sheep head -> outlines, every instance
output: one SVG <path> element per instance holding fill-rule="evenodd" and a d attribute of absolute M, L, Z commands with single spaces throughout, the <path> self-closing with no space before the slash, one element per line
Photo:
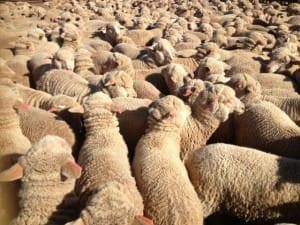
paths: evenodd
<path fill-rule="evenodd" d="M 212 116 L 221 122 L 225 122 L 228 118 L 230 113 L 234 112 L 241 113 L 244 111 L 244 104 L 237 98 L 236 98 L 234 90 L 227 86 L 222 84 L 213 85 L 208 83 L 205 88 L 197 97 L 192 106 L 193 114 L 199 114 L 203 117 L 204 115 L 208 116 Z"/>
<path fill-rule="evenodd" d="M 184 85 L 179 88 L 177 96 L 184 100 L 186 102 L 190 105 L 192 105 L 199 93 L 205 89 L 207 84 L 211 85 L 211 83 L 210 82 L 206 82 L 202 80 L 198 79 L 191 79 L 187 81 L 186 81 Z"/>
<path fill-rule="evenodd" d="M 130 74 L 130 75 L 133 74 L 134 68 L 133 69 L 131 58 L 123 54 L 116 52 L 110 55 L 109 55 L 105 66 L 107 69 L 107 71 L 117 70 L 121 70 L 126 72 Z"/>
<path fill-rule="evenodd" d="M 121 35 L 121 25 L 117 22 L 110 22 L 112 23 L 108 23 L 105 28 L 106 36 L 108 40 L 112 42 L 116 42 L 116 41 Z"/>
<path fill-rule="evenodd" d="M 226 84 L 235 90 L 236 95 L 240 100 L 246 104 L 250 101 L 260 98 L 261 94 L 261 86 L 259 82 L 251 76 L 247 74 L 236 74 L 232 76 L 231 76 L 229 81 Z"/>
<path fill-rule="evenodd" d="M 105 110 L 103 111 L 108 111 L 112 113 L 119 112 L 117 113 L 121 113 L 123 110 L 120 106 L 114 103 L 113 102 L 111 98 L 106 94 L 102 92 L 97 92 L 95 93 L 90 95 L 85 98 L 84 99 L 83 108 L 84 106 L 84 114 L 89 114 L 89 112 L 94 112 L 96 113 Z"/>
<path fill-rule="evenodd" d="M 45 176 L 55 173 L 56 178 L 64 180 L 67 179 L 76 179 L 80 177 L 81 173 L 81 168 L 75 161 L 72 155 L 72 151 L 70 147 L 67 142 L 63 139 L 57 136 L 47 135 L 41 139 L 37 142 L 33 144 L 26 154 L 21 156 L 18 160 L 18 162 L 8 169 L 0 173 L 0 181 L 4 182 L 13 181 L 21 178 L 24 176 L 30 176 L 34 177 L 34 175 L 39 174 L 45 174 Z"/>
<path fill-rule="evenodd" d="M 67 49 L 59 49 L 55 54 L 52 63 L 54 67 L 54 68 L 59 69 L 64 69 L 68 70 L 73 71 L 73 70 L 75 66 L 75 61 L 73 52 Z"/>
<path fill-rule="evenodd" d="M 191 75 L 187 72 L 183 66 L 179 64 L 171 63 L 161 71 L 161 73 L 169 89 L 170 94 L 176 95 L 180 87 L 184 85 L 185 81 L 186 81 L 191 78 Z"/>
<path fill-rule="evenodd" d="M 135 97 L 137 96 L 135 91 L 133 87 L 133 80 L 131 76 L 127 73 L 123 71 L 119 70 L 113 70 L 115 71 L 111 71 L 104 74 L 100 82 L 103 87 L 103 91 L 108 93 L 112 98 L 117 97 Z"/>
<path fill-rule="evenodd" d="M 227 64 L 212 57 L 205 57 L 207 58 L 203 59 L 196 72 L 196 77 L 201 79 L 209 81 L 213 83 L 220 82 L 224 82 L 228 81 L 228 78 L 225 77 L 226 70 L 227 71 L 231 69 L 231 66 Z"/>
<path fill-rule="evenodd" d="M 83 108 L 80 104 L 75 101 L 77 100 L 69 96 L 63 95 L 55 95 L 57 96 L 52 96 L 50 100 L 48 101 L 50 102 L 49 107 L 49 111 L 56 113 L 66 110 L 71 113 L 83 113 Z"/>
<path fill-rule="evenodd" d="M 154 53 L 154 58 L 157 64 L 158 65 L 160 66 L 165 65 L 169 63 L 171 63 L 174 58 L 176 51 L 169 41 L 166 39 L 160 38 L 159 40 L 154 43 L 152 47 L 153 47 Z"/>
<path fill-rule="evenodd" d="M 168 126 L 168 124 L 174 124 L 176 127 L 181 128 L 190 114 L 191 113 L 189 107 L 185 105 L 183 101 L 177 97 L 172 95 L 167 95 L 169 96 L 166 96 L 156 100 L 150 104 L 148 112 L 148 119 L 149 127 L 154 127 L 157 125 L 162 128 Z"/>

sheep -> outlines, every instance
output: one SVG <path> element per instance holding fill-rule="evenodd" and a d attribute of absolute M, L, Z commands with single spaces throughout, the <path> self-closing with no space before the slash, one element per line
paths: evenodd
<path fill-rule="evenodd" d="M 119 132 L 118 122 L 116 117 L 113 112 L 117 112 L 121 109 L 113 103 L 110 97 L 103 93 L 99 92 L 88 96 L 84 103 L 84 112 L 83 116 L 86 133 L 86 137 L 83 145 L 79 153 L 78 162 L 83 168 L 83 172 L 76 185 L 75 190 L 80 199 L 81 207 L 93 208 L 93 212 L 98 206 L 102 210 L 93 217 L 87 218 L 84 213 L 82 218 L 85 224 L 94 224 L 95 222 L 103 224 L 131 224 L 136 215 L 142 215 L 143 211 L 143 205 L 141 196 L 137 189 L 135 181 L 131 174 L 127 155 L 128 151 L 127 147 L 123 138 Z M 117 194 L 118 198 L 112 200 L 114 204 L 105 205 L 106 207 L 101 206 L 108 196 L 112 195 Z M 103 201 L 101 196 L 98 202 L 95 198 L 97 195 L 93 196 L 93 191 L 98 188 L 99 193 L 103 193 Z M 88 201 L 97 202 L 96 205 L 87 205 L 88 197 L 93 199 Z M 108 185 L 111 183 L 115 183 L 115 185 Z M 106 191 L 104 187 L 108 186 Z M 111 194 L 106 194 L 107 191 Z"/>
<path fill-rule="evenodd" d="M 89 77 L 90 75 L 94 75 L 95 73 L 95 66 L 91 57 L 92 57 L 92 53 L 86 49 L 84 48 L 80 48 L 79 50 L 78 48 L 75 54 L 75 57 L 74 62 L 75 60 L 75 65 L 74 72 L 85 78 Z"/>
<path fill-rule="evenodd" d="M 52 61 L 53 67 L 57 69 L 64 69 L 73 71 L 75 66 L 75 62 L 74 53 L 68 49 L 64 48 L 60 48 L 55 54 Z"/>
<path fill-rule="evenodd" d="M 32 87 L 36 87 L 36 83 L 41 77 L 44 73 L 52 69 L 53 67 L 52 61 L 53 57 L 53 55 L 48 53 L 42 52 L 41 52 L 32 56 L 28 62 L 28 66 L 30 73 L 30 82 Z"/>
<path fill-rule="evenodd" d="M 161 73 L 168 88 L 170 94 L 175 95 L 177 95 L 179 88 L 184 85 L 185 81 L 192 77 L 191 76 L 185 69 L 182 65 L 173 63 L 170 64 L 161 70 Z"/>
<path fill-rule="evenodd" d="M 57 115 L 53 113 L 37 108 L 24 104 L 14 106 L 18 115 L 20 119 L 20 126 L 24 135 L 33 143 L 39 140 L 43 137 L 47 135 L 54 135 L 59 136 L 64 139 L 65 139 L 68 144 L 74 149 L 76 149 L 75 142 L 75 136 L 72 130 L 68 124 Z"/>
<path fill-rule="evenodd" d="M 244 113 L 244 104 L 236 97 L 233 89 L 225 85 L 221 84 L 211 85 L 209 83 L 205 85 L 205 89 L 201 91 L 191 106 L 192 111 L 192 115 L 187 119 L 186 123 L 183 127 L 181 133 L 181 158 L 185 161 L 189 154 L 195 150 L 195 149 L 205 145 L 207 141 L 214 132 L 219 126 L 222 122 L 226 121 L 231 113 L 235 112 L 238 114 Z"/>
<path fill-rule="evenodd" d="M 71 220 L 76 216 L 76 206 L 77 199 L 73 192 L 75 181 L 81 174 L 81 167 L 75 163 L 74 159 L 71 153 L 71 149 L 65 140 L 56 136 L 48 135 L 32 145 L 28 152 L 19 157 L 18 161 L 8 169 L 0 173 L 0 181 L 12 181 L 21 179 L 21 188 L 19 192 L 19 199 L 20 210 L 17 217 L 10 223 L 11 225 L 24 224 L 34 224 L 38 225 L 47 224 L 62 224 Z"/>
<path fill-rule="evenodd" d="M 18 116 L 14 109 L 14 105 L 19 101 L 18 96 L 10 88 L 6 86 L 0 85 L 0 113 L 1 117 L 0 130 L 0 171 L 6 169 L 11 166 L 16 156 L 26 153 L 30 147 L 31 143 L 27 137 L 22 133 L 20 126 L 20 121 Z M 17 204 L 17 183 L 13 182 L 15 183 L 9 184 L 4 184 L 0 183 L 0 221 L 6 224 L 16 215 L 18 207 Z"/>
<path fill-rule="evenodd" d="M 129 150 L 129 158 L 132 159 L 134 154 L 134 150 L 137 143 L 140 138 L 143 134 L 147 127 L 148 106 L 153 102 L 149 99 L 144 99 L 128 97 L 118 97 L 112 99 L 114 103 L 120 106 L 123 110 L 122 114 L 117 115 L 120 128 L 120 132 L 124 138 Z"/>
<path fill-rule="evenodd" d="M 248 104 L 244 113 L 238 116 L 234 116 L 235 137 L 234 138 L 237 145 L 255 148 L 278 155 L 289 157 L 300 158 L 299 150 L 300 139 L 299 135 L 300 133 L 300 129 L 289 117 L 286 113 L 270 102 L 264 101 L 257 101 Z M 243 129 L 248 129 L 246 134 Z"/>
<path fill-rule="evenodd" d="M 222 82 L 224 83 L 229 80 L 229 78 L 226 78 L 225 75 L 226 71 L 230 70 L 232 68 L 229 65 L 212 57 L 205 57 L 207 58 L 203 59 L 195 73 L 195 77 L 203 80 L 207 80 L 213 82 L 211 83 Z"/>
<path fill-rule="evenodd" d="M 180 131 L 190 113 L 190 109 L 184 105 L 183 101 L 174 96 L 169 95 L 155 101 L 149 106 L 148 125 L 146 132 L 140 139 L 136 147 L 133 163 L 133 169 L 137 184 L 143 198 L 145 207 L 144 211 L 146 216 L 151 218 L 155 224 L 203 224 L 202 206 L 198 199 L 195 191 L 189 180 L 187 172 L 180 158 Z"/>
<path fill-rule="evenodd" d="M 112 52 L 118 52 L 123 54 L 131 58 L 131 59 L 135 59 L 140 55 L 141 49 L 137 48 L 136 46 L 129 43 L 118 43 L 112 50 Z"/>
<path fill-rule="evenodd" d="M 189 159 L 186 166 L 192 183 L 198 195 L 199 199 L 203 204 L 205 218 L 215 212 L 223 213 L 233 215 L 250 222 L 254 221 L 266 224 L 268 222 L 291 222 L 298 223 L 300 218 L 298 213 L 300 198 L 299 193 L 299 161 L 292 159 L 278 156 L 260 151 L 256 149 L 237 146 L 228 144 L 219 143 L 217 144 L 208 145 L 196 150 Z"/>
<path fill-rule="evenodd" d="M 280 89 L 274 90 L 269 94 L 263 94 L 262 88 L 259 82 L 250 76 L 246 74 L 237 74 L 232 76 L 230 81 L 226 83 L 236 91 L 236 95 L 246 104 L 259 100 L 263 100 L 271 102 L 282 110 L 297 124 L 299 123 L 298 107 L 299 95 L 296 93 L 288 90 L 284 92 L 285 91 L 281 91 L 287 89 Z M 282 94 L 286 94 L 286 97 L 282 96 Z"/>
<path fill-rule="evenodd" d="M 83 110 L 79 104 L 72 98 L 68 96 L 64 95 L 59 95 L 53 96 L 45 92 L 36 90 L 22 85 L 13 83 L 10 79 L 2 78 L 0 80 L 0 85 L 4 85 L 8 86 L 16 92 L 22 99 L 24 103 L 30 105 L 34 107 L 40 108 L 45 110 L 49 110 L 58 112 L 66 109 L 70 112 L 79 112 L 77 113 L 83 112 Z"/>
<path fill-rule="evenodd" d="M 146 98 L 151 100 L 155 100 L 164 96 L 156 87 L 149 82 L 144 80 L 138 80 L 133 83 L 133 87 L 137 95 L 137 98 Z"/>

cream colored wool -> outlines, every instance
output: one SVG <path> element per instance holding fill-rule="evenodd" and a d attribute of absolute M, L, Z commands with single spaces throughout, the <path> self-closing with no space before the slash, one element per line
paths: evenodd
<path fill-rule="evenodd" d="M 242 115 L 234 117 L 235 137 L 235 144 L 248 147 L 256 148 L 264 151 L 283 156 L 294 158 L 299 158 L 300 154 L 298 150 L 300 145 L 300 128 L 290 119 L 288 115 L 272 103 L 265 101 L 256 101 L 248 105 L 245 111 Z M 247 132 L 243 131 L 247 128 Z"/>
<path fill-rule="evenodd" d="M 119 204 L 107 205 L 93 217 L 89 220 L 85 221 L 84 210 L 82 218 L 87 225 L 96 223 L 103 224 L 114 224 L 117 217 L 127 225 L 133 220 L 134 216 L 143 214 L 143 208 L 142 199 L 137 189 L 135 181 L 131 174 L 128 156 L 128 150 L 124 140 L 119 131 L 118 122 L 116 117 L 113 112 L 120 110 L 117 108 L 113 109 L 114 105 L 110 97 L 100 92 L 88 96 L 84 103 L 85 112 L 83 113 L 84 124 L 86 131 L 86 137 L 83 145 L 79 153 L 78 163 L 83 167 L 83 173 L 76 185 L 76 192 L 79 196 L 82 207 L 87 206 L 86 211 L 90 208 L 99 209 L 104 206 L 91 203 L 89 201 L 93 202 L 98 200 L 88 200 L 88 198 L 94 199 L 93 191 L 105 185 L 108 185 L 108 190 L 104 190 L 103 195 L 108 191 L 112 194 L 116 191 L 114 185 L 109 186 L 109 183 L 114 182 L 121 186 L 118 195 L 120 198 L 116 200 Z M 99 203 L 102 202 L 100 198 Z M 127 205 L 125 209 L 123 207 Z"/>
<path fill-rule="evenodd" d="M 166 224 L 179 225 L 203 224 L 202 206 L 198 200 L 196 193 L 189 180 L 188 175 L 183 163 L 180 158 L 180 131 L 190 113 L 189 108 L 184 105 L 183 101 L 174 96 L 169 95 L 153 102 L 149 107 L 148 124 L 148 128 L 137 144 L 133 164 L 133 169 L 137 182 L 138 187 L 143 197 L 145 207 L 144 211 L 146 216 L 152 219 L 154 223 L 162 225 Z"/>
<path fill-rule="evenodd" d="M 70 126 L 62 119 L 57 115 L 53 113 L 37 108 L 32 107 L 27 105 L 20 105 L 16 107 L 16 110 L 20 119 L 20 124 L 23 134 L 33 143 L 39 141 L 43 137 L 47 135 L 55 135 L 60 137 L 64 139 L 68 143 L 71 148 L 75 149 L 75 135 L 72 130 Z"/>
<path fill-rule="evenodd" d="M 265 224 L 270 221 L 273 224 L 277 222 L 290 222 L 298 223 L 300 218 L 298 212 L 300 200 L 300 190 L 299 177 L 300 165 L 298 160 L 278 156 L 262 152 L 256 149 L 249 148 L 219 143 L 205 146 L 195 151 L 191 156 L 186 164 L 189 174 L 190 179 L 194 186 L 200 200 L 203 204 L 204 212 L 205 217 L 217 212 L 233 215 L 238 217 L 247 221 L 259 221 Z"/>
<path fill-rule="evenodd" d="M 31 143 L 27 137 L 23 134 L 21 129 L 20 124 L 19 118 L 13 107 L 18 100 L 17 96 L 9 87 L 0 85 L 0 172 L 10 167 L 13 163 L 17 156 L 25 153 L 31 147 Z M 18 202 L 17 198 L 18 186 L 16 182 L 11 183 L 0 183 L 0 220 L 2 223 L 6 223 L 16 215 L 18 209 L 17 202 Z"/>
<path fill-rule="evenodd" d="M 181 132 L 181 157 L 184 161 L 188 155 L 196 149 L 206 144 L 207 141 L 217 128 L 219 127 L 220 123 L 226 121 L 231 113 L 235 112 L 239 114 L 243 113 L 244 109 L 244 104 L 240 100 L 236 98 L 235 93 L 232 89 L 222 84 L 218 84 L 216 85 L 208 85 L 204 90 L 200 92 L 196 99 L 191 106 L 192 110 L 192 114 L 187 120 Z"/>
<path fill-rule="evenodd" d="M 19 199 L 20 210 L 17 217 L 9 224 L 14 225 L 27 225 L 62 224 L 73 219 L 77 212 L 77 197 L 74 195 L 73 190 L 76 176 L 70 176 L 65 173 L 64 166 L 66 162 L 72 163 L 70 166 L 74 167 L 74 160 L 71 153 L 71 150 L 67 142 L 60 137 L 48 135 L 43 138 L 32 146 L 25 155 L 21 156 L 18 160 L 18 164 L 23 168 L 23 176 L 21 179 L 21 188 L 19 192 Z M 81 168 L 75 165 L 76 170 L 80 174 Z"/>

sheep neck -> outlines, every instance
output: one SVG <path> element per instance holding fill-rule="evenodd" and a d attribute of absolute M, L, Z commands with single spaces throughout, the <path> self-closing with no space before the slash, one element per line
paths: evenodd
<path fill-rule="evenodd" d="M 53 173 L 46 176 L 43 174 L 33 174 L 22 177 L 22 183 L 21 188 L 19 192 L 20 199 L 19 203 L 20 207 L 19 215 L 16 220 L 28 217 L 29 209 L 31 213 L 30 216 L 30 220 L 37 222 L 37 220 L 42 222 L 37 224 L 46 224 L 49 219 L 56 222 L 60 221 L 67 221 L 74 216 L 73 208 L 72 204 L 74 204 L 76 200 L 75 196 L 72 191 L 73 191 L 75 180 L 73 179 L 62 181 L 59 175 Z M 44 203 L 41 207 L 41 200 Z M 39 206 L 38 209 L 35 207 Z"/>
<path fill-rule="evenodd" d="M 150 117 L 148 119 L 148 130 L 147 128 L 146 132 L 159 131 L 174 133 L 178 133 L 180 132 L 180 128 L 173 123 L 169 121 L 165 120 L 160 121 L 156 121 L 156 120 Z"/>
<path fill-rule="evenodd" d="M 99 130 L 100 129 L 111 129 L 109 128 L 119 129 L 118 125 L 118 121 L 116 117 L 109 111 L 107 111 L 103 110 L 101 113 L 101 111 L 93 113 L 92 112 L 84 114 L 84 123 L 86 130 L 86 135 L 92 134 L 94 132 Z"/>
<path fill-rule="evenodd" d="M 213 114 L 205 112 L 196 112 L 198 113 L 193 113 L 193 115 L 189 117 L 188 118 L 181 132 L 181 159 L 185 160 L 186 156 L 198 148 L 206 144 L 207 141 L 218 127 L 220 125 L 220 121 L 216 119 L 213 115 Z"/>

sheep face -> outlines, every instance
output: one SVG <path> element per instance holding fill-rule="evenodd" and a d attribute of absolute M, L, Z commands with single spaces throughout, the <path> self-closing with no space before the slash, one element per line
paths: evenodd
<path fill-rule="evenodd" d="M 39 141 L 32 145 L 26 154 L 20 157 L 17 163 L 10 168 L 4 171 L 0 175 L 0 181 L 12 181 L 23 177 L 24 176 L 36 177 L 37 178 L 42 174 L 46 176 L 54 176 L 59 180 L 63 180 L 68 178 L 73 179 L 78 178 L 81 174 L 81 168 L 75 161 L 71 153 L 71 149 L 67 142 L 63 139 L 57 136 L 47 135 Z"/>
<path fill-rule="evenodd" d="M 184 85 L 185 81 L 188 80 L 189 76 L 190 76 L 188 72 L 186 71 L 182 65 L 178 64 L 171 64 L 164 68 L 161 73 L 168 87 L 171 94 L 176 94 L 176 93 L 180 87 Z"/>
<path fill-rule="evenodd" d="M 125 72 L 123 71 L 112 71 L 104 74 L 101 80 L 102 85 L 104 86 L 111 98 L 118 97 L 136 97 L 136 93 L 133 88 L 133 81 L 131 76 Z"/>
<path fill-rule="evenodd" d="M 187 102 L 190 104 L 192 104 L 197 96 L 199 95 L 199 93 L 205 89 L 205 82 L 199 79 L 189 79 L 184 85 L 179 88 L 178 92 L 178 96 L 186 102 Z"/>
<path fill-rule="evenodd" d="M 235 90 L 236 94 L 236 96 L 240 99 L 245 103 L 246 98 L 260 96 L 261 94 L 261 86 L 259 82 L 249 75 L 245 74 L 236 74 L 232 76 L 231 76 L 229 81 L 226 84 Z"/>
<path fill-rule="evenodd" d="M 83 113 L 83 109 L 81 105 L 77 103 L 75 99 L 69 96 L 63 95 L 58 95 L 51 97 L 50 102 L 51 100 L 50 109 L 49 109 L 51 112 L 58 113 L 62 111 L 67 110 L 71 113 Z"/>
<path fill-rule="evenodd" d="M 229 114 L 233 112 L 242 113 L 244 112 L 244 105 L 239 99 L 235 97 L 235 93 L 233 89 L 224 85 L 220 84 L 214 85 L 207 83 L 206 89 L 201 92 L 197 97 L 192 106 L 194 113 L 203 113 L 207 115 L 212 115 L 221 122 L 227 121 Z"/>
<path fill-rule="evenodd" d="M 157 42 L 153 44 L 154 54 L 154 58 L 156 61 L 158 65 L 164 65 L 172 62 L 173 59 L 176 51 L 168 40 L 160 38 Z"/>
<path fill-rule="evenodd" d="M 64 69 L 72 71 L 74 70 L 75 64 L 74 54 L 70 51 L 65 49 L 59 49 L 54 56 L 53 60 L 52 62 L 55 68 L 60 69 Z"/>
<path fill-rule="evenodd" d="M 168 95 L 155 101 L 151 104 L 150 104 L 148 112 L 149 114 L 148 118 L 150 123 L 156 122 L 153 123 L 159 123 L 161 124 L 166 123 L 176 124 L 174 125 L 181 128 L 190 114 L 191 113 L 189 107 L 186 106 L 182 100 L 177 97 L 172 95 Z"/>
<path fill-rule="evenodd" d="M 120 53 L 114 53 L 108 57 L 105 67 L 107 68 L 107 71 L 118 70 L 129 71 L 127 70 L 133 68 L 132 63 L 130 58 L 127 56 Z"/>

